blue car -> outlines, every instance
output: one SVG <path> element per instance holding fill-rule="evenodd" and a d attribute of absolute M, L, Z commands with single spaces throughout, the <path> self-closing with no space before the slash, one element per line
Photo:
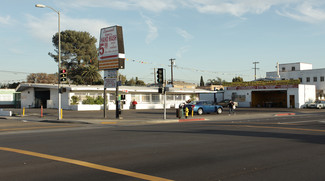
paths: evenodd
<path fill-rule="evenodd" d="M 194 113 L 201 115 L 204 113 L 212 113 L 216 112 L 217 114 L 221 114 L 223 111 L 223 107 L 219 105 L 217 105 L 212 101 L 193 101 L 185 105 L 189 110 L 191 112 L 193 107 Z"/>

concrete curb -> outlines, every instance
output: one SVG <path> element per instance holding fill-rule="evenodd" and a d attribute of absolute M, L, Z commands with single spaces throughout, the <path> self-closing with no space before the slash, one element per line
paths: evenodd
<path fill-rule="evenodd" d="M 178 122 L 186 122 L 199 121 L 204 121 L 207 119 L 203 118 L 194 118 L 190 119 L 179 119 Z"/>

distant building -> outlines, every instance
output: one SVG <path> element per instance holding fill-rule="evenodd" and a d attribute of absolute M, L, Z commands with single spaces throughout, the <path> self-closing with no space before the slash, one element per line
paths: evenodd
<path fill-rule="evenodd" d="M 15 108 L 20 107 L 20 93 L 16 92 L 15 89 L 0 89 L 0 108 Z"/>
<path fill-rule="evenodd" d="M 325 95 L 325 68 L 317 69 L 313 69 L 313 68 L 312 64 L 298 62 L 296 63 L 279 64 L 279 72 L 275 71 L 271 72 L 267 72 L 266 75 L 267 78 L 277 78 L 281 80 L 288 80 L 299 79 L 301 84 L 311 85 L 315 85 L 316 87 L 316 98 L 319 99 L 324 99 Z"/>
<path fill-rule="evenodd" d="M 196 84 L 194 83 L 187 83 L 183 81 L 174 81 L 173 83 L 173 87 L 176 88 L 184 88 L 195 89 L 196 88 Z"/>
<path fill-rule="evenodd" d="M 214 91 L 219 91 L 220 89 L 220 91 L 224 90 L 224 86 L 222 85 L 211 85 L 207 86 L 201 86 L 197 88 L 204 89 Z"/>

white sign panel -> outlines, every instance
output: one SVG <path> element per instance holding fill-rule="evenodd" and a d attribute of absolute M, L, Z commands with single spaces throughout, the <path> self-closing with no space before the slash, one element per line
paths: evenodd
<path fill-rule="evenodd" d="M 101 29 L 100 37 L 99 56 L 99 60 L 103 60 L 114 59 L 118 58 L 119 51 L 118 50 L 118 46 L 117 35 L 116 26 L 112 26 L 114 27 L 109 27 Z"/>
<path fill-rule="evenodd" d="M 122 27 L 120 26 L 111 26 L 113 27 L 102 28 L 100 32 L 99 51 L 98 59 L 99 61 L 99 70 L 116 69 L 123 69 L 125 68 L 124 63 L 125 56 L 124 51 L 124 47 L 123 36 Z"/>
<path fill-rule="evenodd" d="M 117 78 L 118 70 L 104 70 L 104 78 L 115 78 L 116 79 Z"/>
<path fill-rule="evenodd" d="M 117 79 L 115 78 L 108 78 L 104 79 L 104 88 L 116 88 Z"/>

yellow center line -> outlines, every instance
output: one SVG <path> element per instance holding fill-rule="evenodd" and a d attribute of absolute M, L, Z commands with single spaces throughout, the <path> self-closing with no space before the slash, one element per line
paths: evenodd
<path fill-rule="evenodd" d="M 141 179 L 145 180 L 158 181 L 171 181 L 171 180 L 163 178 L 148 175 L 120 169 L 101 165 L 83 161 L 77 160 L 61 157 L 50 155 L 34 152 L 23 150 L 10 148 L 4 147 L 0 147 L 0 150 L 4 151 L 13 152 L 21 154 L 28 155 L 51 160 L 73 164 L 81 166 L 95 169 L 119 174 Z"/>
<path fill-rule="evenodd" d="M 27 130 L 41 129 L 56 128 L 61 128 L 76 127 L 74 126 L 40 126 L 38 127 L 25 127 L 21 128 L 23 127 L 17 128 L 12 128 L 0 129 L 0 131 L 12 131 Z"/>

